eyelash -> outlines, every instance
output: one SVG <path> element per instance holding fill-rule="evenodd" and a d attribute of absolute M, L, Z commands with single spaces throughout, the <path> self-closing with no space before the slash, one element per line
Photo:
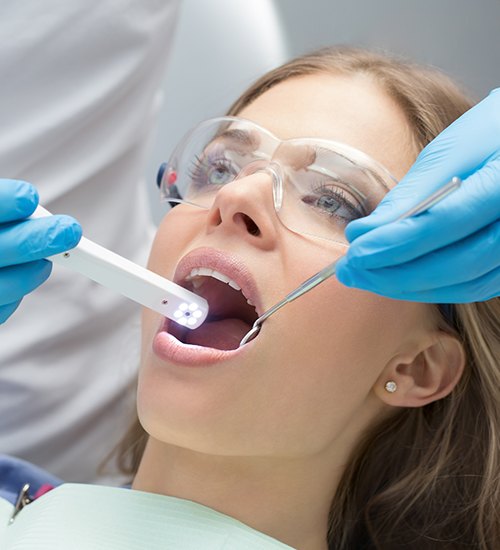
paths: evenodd
<path fill-rule="evenodd" d="M 352 213 L 352 220 L 366 216 L 367 214 L 364 208 L 360 204 L 357 208 L 347 197 L 348 195 L 346 191 L 339 187 L 334 188 L 330 185 L 326 185 L 325 183 L 318 183 L 311 189 L 317 195 L 324 194 L 333 197 L 341 202 L 344 207 Z M 341 217 L 332 212 L 329 216 L 336 217 Z"/>
<path fill-rule="evenodd" d="M 206 174 L 206 170 L 207 166 L 213 168 L 220 165 L 227 169 L 227 168 L 231 168 L 229 160 L 223 156 L 210 158 L 211 157 L 204 158 L 204 159 L 196 155 L 194 159 L 191 163 L 189 170 L 189 177 L 194 184 L 200 186 L 205 186 L 207 182 L 202 179 Z M 205 173 L 202 171 L 205 170 Z"/>
<path fill-rule="evenodd" d="M 200 179 L 201 175 L 200 173 L 203 167 L 203 161 L 201 157 L 195 155 L 194 160 L 192 160 L 190 166 L 188 170 L 189 179 L 195 184 L 200 185 L 201 183 Z"/>

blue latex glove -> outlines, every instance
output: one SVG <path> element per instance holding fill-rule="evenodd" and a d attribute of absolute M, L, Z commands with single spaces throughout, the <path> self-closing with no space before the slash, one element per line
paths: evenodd
<path fill-rule="evenodd" d="M 458 119 L 425 147 L 408 173 L 394 189 L 390 191 L 371 215 L 352 222 L 346 227 L 346 235 L 351 244 L 346 256 L 337 263 L 336 276 L 345 285 L 371 291 L 391 298 L 434 303 L 464 303 L 487 300 L 500 294 L 500 87 Z M 463 180 L 463 186 L 421 215 L 397 222 L 393 220 L 450 180 L 455 175 Z"/>
<path fill-rule="evenodd" d="M 38 203 L 38 193 L 32 185 L 21 181 L 0 179 L 0 323 L 4 322 L 16 309 L 24 296 L 42 284 L 50 275 L 52 262 L 42 259 L 52 255 L 63 252 L 76 246 L 80 240 L 82 231 L 80 225 L 70 216 L 55 216 L 29 220 L 24 219 L 33 213 Z"/>

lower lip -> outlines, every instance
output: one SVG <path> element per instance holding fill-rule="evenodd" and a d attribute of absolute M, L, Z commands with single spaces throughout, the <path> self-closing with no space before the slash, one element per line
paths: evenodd
<path fill-rule="evenodd" d="M 167 318 L 153 340 L 152 347 L 154 354 L 161 360 L 192 367 L 204 367 L 225 362 L 242 355 L 253 342 L 250 342 L 244 346 L 233 350 L 223 350 L 193 345 L 184 344 L 172 335 L 168 333 L 168 326 L 170 322 Z"/>

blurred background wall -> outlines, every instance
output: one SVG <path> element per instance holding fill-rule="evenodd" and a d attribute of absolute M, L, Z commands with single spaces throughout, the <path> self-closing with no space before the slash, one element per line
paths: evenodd
<path fill-rule="evenodd" d="M 167 208 L 159 204 L 155 178 L 159 164 L 166 160 L 178 141 L 187 130 L 203 119 L 223 114 L 232 101 L 254 80 L 264 72 L 290 58 L 319 47 L 335 44 L 348 44 L 386 50 L 442 69 L 456 80 L 478 100 L 500 84 L 500 0 L 184 0 L 164 88 L 164 103 L 159 117 L 157 134 L 148 163 L 146 177 L 153 217 L 158 223 Z"/>

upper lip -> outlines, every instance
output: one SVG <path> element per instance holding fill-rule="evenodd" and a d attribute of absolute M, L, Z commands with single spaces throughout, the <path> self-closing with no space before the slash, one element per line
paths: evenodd
<path fill-rule="evenodd" d="M 176 268 L 174 276 L 174 282 L 178 284 L 182 283 L 194 268 L 203 267 L 217 271 L 229 277 L 241 287 L 241 293 L 254 304 L 258 316 L 262 315 L 263 310 L 260 296 L 254 278 L 242 260 L 236 256 L 213 248 L 203 247 L 194 250 L 190 252 L 180 260 Z"/>

